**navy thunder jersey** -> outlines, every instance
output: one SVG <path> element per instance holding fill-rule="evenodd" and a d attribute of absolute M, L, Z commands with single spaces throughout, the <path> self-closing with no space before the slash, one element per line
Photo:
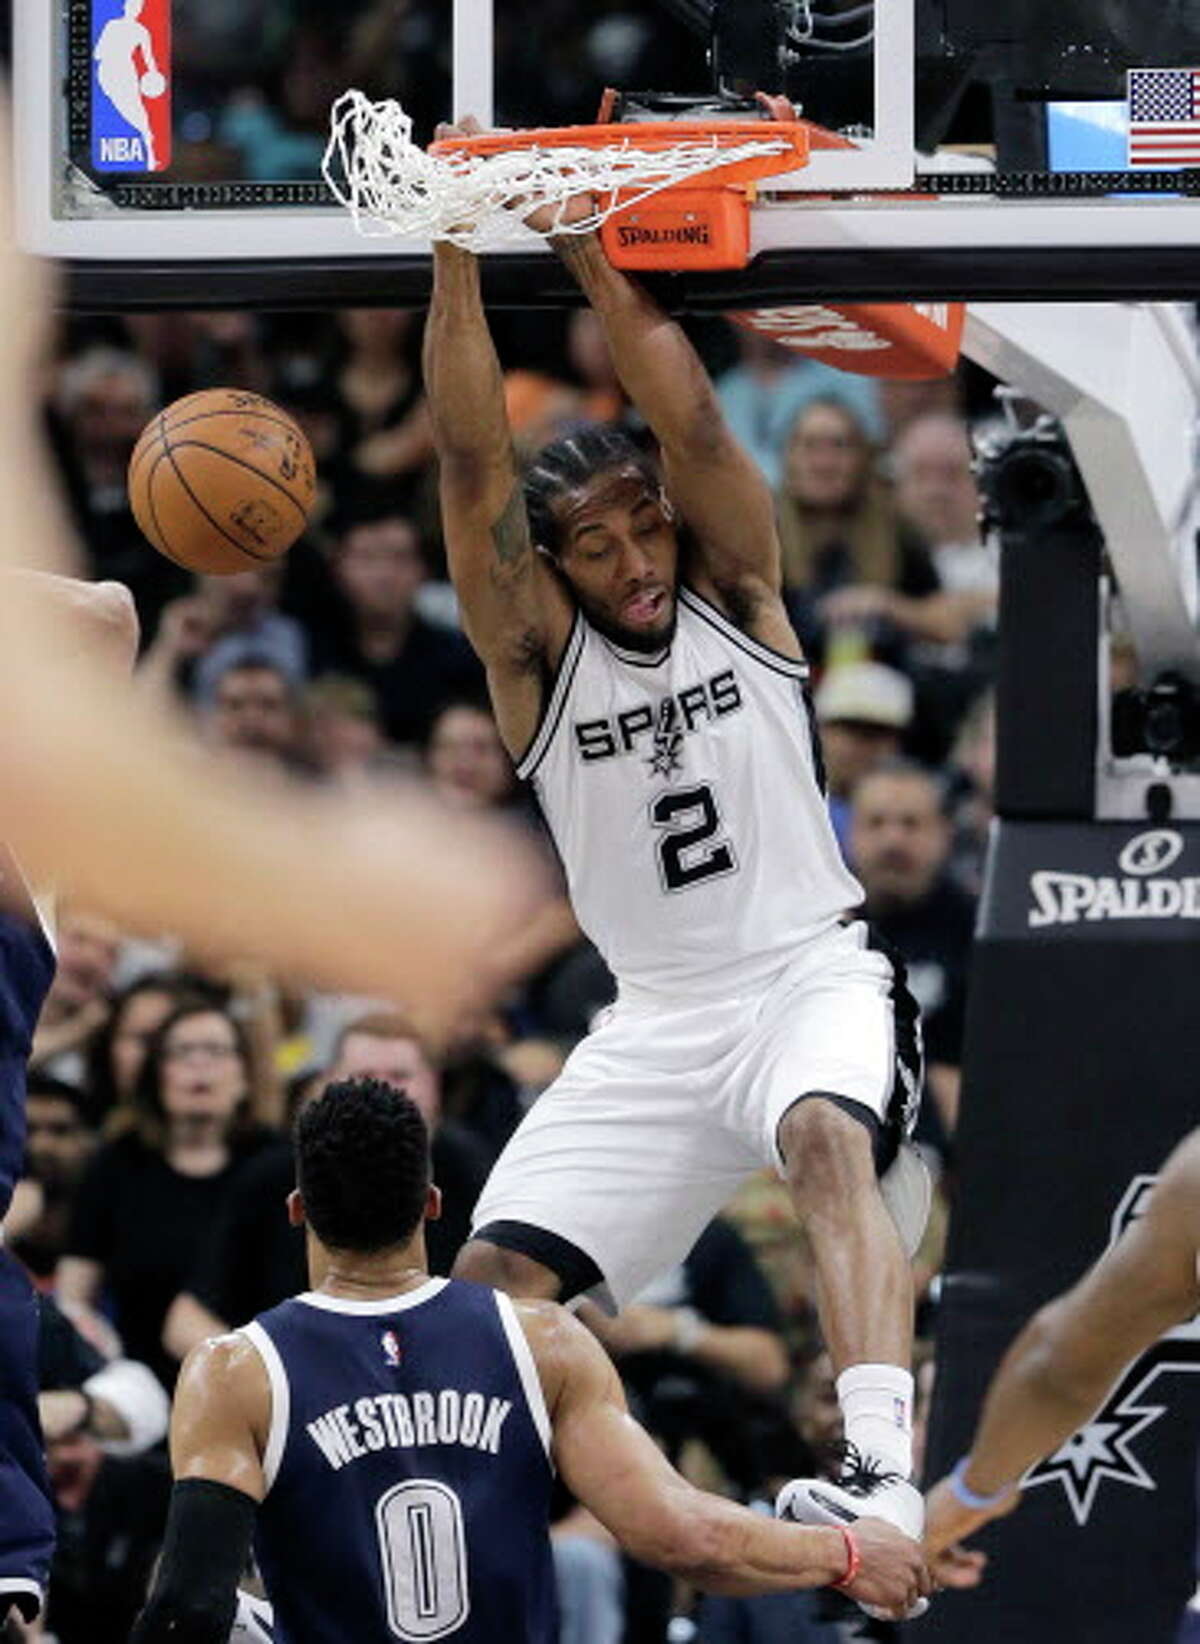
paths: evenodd
<path fill-rule="evenodd" d="M 272 1419 L 264 1464 L 267 1492 L 258 1514 L 255 1551 L 275 1614 L 276 1640 L 291 1644 L 361 1644 L 364 1640 L 447 1641 L 457 1644 L 553 1644 L 557 1631 L 548 1519 L 552 1477 L 549 1421 L 534 1358 L 509 1297 L 476 1284 L 432 1279 L 413 1291 L 378 1301 L 357 1301 L 310 1292 L 288 1301 L 243 1328 L 264 1361 L 271 1385 Z"/>
<path fill-rule="evenodd" d="M 54 1545 L 55 1522 L 46 1472 L 37 1406 L 38 1308 L 29 1278 L 15 1259 L 0 1249 L 0 1621 L 14 1602 L 30 1618 L 40 1607 Z M 25 1142 L 25 1073 L 34 1030 L 55 970 L 54 952 L 11 854 L 0 845 L 0 1221 L 7 1214 L 23 1165 Z"/>

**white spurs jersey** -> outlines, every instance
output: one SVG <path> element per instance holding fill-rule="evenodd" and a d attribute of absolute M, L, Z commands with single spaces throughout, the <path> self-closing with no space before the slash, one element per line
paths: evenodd
<path fill-rule="evenodd" d="M 862 901 L 862 890 L 842 861 L 823 796 L 814 728 L 805 693 L 807 666 L 752 640 L 691 589 L 680 590 L 675 637 L 661 653 L 647 656 L 615 646 L 577 615 L 539 731 L 518 770 L 531 779 L 562 858 L 576 915 L 622 986 L 675 994 L 745 991 L 786 963 L 798 946 Z"/>

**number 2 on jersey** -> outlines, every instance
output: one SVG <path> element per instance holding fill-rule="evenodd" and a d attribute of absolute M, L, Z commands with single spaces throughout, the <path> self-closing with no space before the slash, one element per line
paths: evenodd
<path fill-rule="evenodd" d="M 469 1615 L 466 1551 L 461 1502 L 454 1491 L 437 1480 L 408 1480 L 387 1491 L 378 1501 L 375 1513 L 384 1578 L 389 1626 L 394 1635 L 405 1642 L 436 1640 L 459 1628 Z"/>
<path fill-rule="evenodd" d="M 661 831 L 656 847 L 660 876 L 665 890 L 672 892 L 685 889 L 714 877 L 736 871 L 737 863 L 731 844 L 721 833 L 721 818 L 713 791 L 706 783 L 694 787 L 660 794 L 651 804 L 650 813 L 652 824 Z"/>

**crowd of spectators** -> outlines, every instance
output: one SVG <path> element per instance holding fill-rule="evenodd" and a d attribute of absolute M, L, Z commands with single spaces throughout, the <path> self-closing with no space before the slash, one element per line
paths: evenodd
<path fill-rule="evenodd" d="M 421 783 L 447 808 L 495 809 L 538 838 L 541 827 L 500 740 L 445 572 L 419 363 L 421 314 L 378 311 L 299 316 L 180 314 L 62 321 L 47 371 L 44 416 L 81 547 L 80 573 L 126 581 L 139 607 L 144 647 L 134 687 L 167 701 L 196 740 L 313 785 Z M 405 1084 L 428 1117 L 448 1213 L 430 1238 L 434 1270 L 447 1272 L 497 1151 L 611 995 L 612 979 L 560 896 L 528 927 L 504 968 L 523 979 L 434 1054 L 404 1014 L 404 1001 L 329 997 L 243 964 L 182 951 L 170 932 L 121 932 L 85 907 L 61 909 L 59 970 L 34 1045 L 28 1172 L 6 1232 L 10 1243 L 98 1350 L 141 1362 L 169 1391 L 184 1353 L 205 1334 L 243 1321 L 304 1283 L 302 1245 L 282 1212 L 293 1169 L 287 1122 L 330 1074 L 375 1073 Z M 814 706 L 837 838 L 864 886 L 867 912 L 903 957 L 926 1020 L 929 1089 L 920 1136 L 941 1179 L 940 1209 L 919 1260 L 926 1329 L 949 1193 L 973 918 L 991 804 L 993 745 L 990 679 L 997 567 L 978 530 L 967 418 L 981 406 L 980 383 L 958 376 L 914 389 L 853 377 L 778 352 L 757 336 L 709 321 L 696 333 L 727 411 L 776 491 L 788 605 L 816 667 Z M 810 1264 L 783 1186 L 766 1174 L 751 1181 L 683 1266 L 603 1332 L 640 1412 L 675 1458 L 699 1478 L 764 1501 L 779 1474 L 803 1472 L 832 1438 L 828 1362 L 815 1335 Z M 191 577 L 142 542 L 127 505 L 124 468 L 145 419 L 175 394 L 230 382 L 264 390 L 302 421 L 319 455 L 322 487 L 311 530 L 281 564 L 224 578 Z M 599 1526 L 565 1501 L 556 1531 L 565 1643 L 605 1644 L 682 1637 L 833 1640 L 812 1599 L 702 1604 L 622 1560 Z M 591 315 L 502 317 L 497 327 L 512 421 L 522 454 L 582 422 L 616 422 L 641 441 L 646 433 L 621 393 Z M 64 1642 L 122 1637 L 145 1577 L 141 1553 L 107 1581 L 104 1632 L 76 1623 L 91 1496 L 119 1465 L 86 1433 L 71 1431 L 51 1446 L 63 1463 L 64 1596 L 52 1595 L 49 1629 Z M 153 1448 L 116 1479 L 132 1545 L 150 1553 L 163 1496 L 161 1457 Z"/>

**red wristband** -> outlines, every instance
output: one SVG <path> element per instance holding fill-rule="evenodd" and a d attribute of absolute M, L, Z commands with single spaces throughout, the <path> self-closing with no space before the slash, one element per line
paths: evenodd
<path fill-rule="evenodd" d="M 860 1550 L 856 1540 L 849 1530 L 843 1526 L 837 1526 L 844 1540 L 847 1557 L 847 1567 L 842 1577 L 830 1584 L 835 1590 L 846 1590 L 854 1582 L 860 1572 L 862 1560 Z"/>

